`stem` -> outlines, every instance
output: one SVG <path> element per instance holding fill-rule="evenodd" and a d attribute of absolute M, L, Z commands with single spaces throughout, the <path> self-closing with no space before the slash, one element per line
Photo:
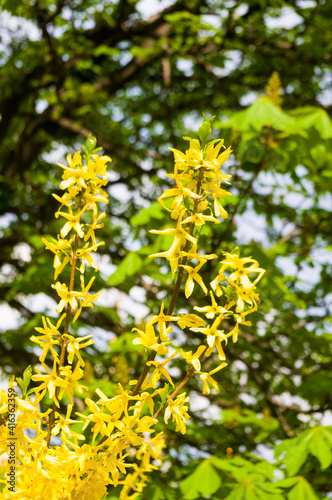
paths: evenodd
<path fill-rule="evenodd" d="M 57 370 L 57 375 L 61 377 L 60 370 L 64 366 L 66 353 L 68 342 L 68 338 L 64 336 L 68 334 L 71 314 L 71 305 L 68 303 L 66 307 L 66 315 L 65 319 L 64 330 L 61 339 L 61 346 L 59 364 Z M 75 274 L 77 258 L 77 252 L 79 240 L 78 234 L 76 234 L 74 242 L 74 246 L 72 258 L 72 262 L 70 279 L 68 292 L 72 292 L 74 288 Z M 49 418 L 48 423 L 48 431 L 46 440 L 48 448 L 50 446 L 51 432 L 54 426 L 55 419 L 56 405 L 54 400 L 52 406 L 52 411 Z M 78 207 L 78 212 L 80 212 L 82 207 L 83 191 L 81 191 Z M 55 398 L 57 401 L 60 390 L 60 388 L 58 385 L 55 389 Z"/>

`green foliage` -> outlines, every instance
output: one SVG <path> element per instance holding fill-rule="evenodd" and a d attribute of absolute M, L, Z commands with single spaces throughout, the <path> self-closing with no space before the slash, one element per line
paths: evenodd
<path fill-rule="evenodd" d="M 220 477 L 211 463 L 211 459 L 207 459 L 202 462 L 199 465 L 185 480 L 181 482 L 181 486 L 180 487 L 183 494 L 183 498 L 186 500 L 193 500 L 200 497 L 200 495 L 204 495 L 209 496 L 215 493 L 219 488 L 221 484 L 221 480 Z"/>
<path fill-rule="evenodd" d="M 19 377 L 16 378 L 17 383 L 18 383 L 22 390 L 22 399 L 25 399 L 27 396 L 31 391 L 28 391 L 28 386 L 29 386 L 32 374 L 32 368 L 30 364 L 25 370 L 23 374 L 23 379 Z"/>
<path fill-rule="evenodd" d="M 211 121 L 215 118 L 214 116 L 209 119 L 208 120 L 204 113 L 203 112 L 204 122 L 200 125 L 198 134 L 201 144 L 202 149 L 204 149 L 207 142 L 212 132 L 211 123 Z"/>
<path fill-rule="evenodd" d="M 275 451 L 275 457 L 278 458 L 281 454 L 286 453 L 281 462 L 286 466 L 288 474 L 292 475 L 297 474 L 307 459 L 308 455 L 311 454 L 319 460 L 320 465 L 323 470 L 330 466 L 332 462 L 332 426 L 325 427 L 317 426 L 315 428 L 309 429 L 297 437 L 283 442 L 276 446 Z"/>
<path fill-rule="evenodd" d="M 253 104 L 243 111 L 233 114 L 229 120 L 223 123 L 219 123 L 221 127 L 228 127 L 243 132 L 248 132 L 252 130 L 260 131 L 264 127 L 272 127 L 278 130 L 290 133 L 298 133 L 300 129 L 297 124 L 294 118 L 293 118 L 283 111 L 266 96 L 262 96 Z"/>
<path fill-rule="evenodd" d="M 108 278 L 108 285 L 113 286 L 118 285 L 124 281 L 127 276 L 132 276 L 141 269 L 143 265 L 143 261 L 139 255 L 134 252 L 129 252 L 126 256 L 122 261 L 115 272 Z"/>
<path fill-rule="evenodd" d="M 159 220 L 164 218 L 164 210 L 162 206 L 157 202 L 153 202 L 155 203 L 151 203 L 149 207 L 143 208 L 140 211 L 140 212 L 134 215 L 130 219 L 130 225 L 134 228 L 137 226 L 143 226 L 147 224 L 152 220 L 155 219 Z"/>

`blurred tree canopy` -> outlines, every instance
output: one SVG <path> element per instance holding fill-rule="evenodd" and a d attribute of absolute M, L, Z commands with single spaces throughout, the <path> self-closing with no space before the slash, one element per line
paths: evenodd
<path fill-rule="evenodd" d="M 214 138 L 224 137 L 226 146 L 232 145 L 233 153 L 225 168 L 233 177 L 227 208 L 230 218 L 204 233 L 205 250 L 221 254 L 239 245 L 243 256 L 252 256 L 268 271 L 260 286 L 261 306 L 250 328 L 244 327 L 238 343 L 227 348 L 228 367 L 220 375 L 220 392 L 207 398 L 200 395 L 200 381 L 191 379 L 188 388 L 192 398 L 192 423 L 184 436 L 167 429 L 169 449 L 163 472 L 154 474 L 151 489 L 144 498 L 200 498 L 200 481 L 210 483 L 212 498 L 315 499 L 331 492 L 331 435 L 323 425 L 331 422 L 331 316 L 332 234 L 331 229 L 332 143 L 331 100 L 332 62 L 332 2 L 320 0 L 274 1 L 191 0 L 183 1 L 1 0 L 0 139 L 1 309 L 0 363 L 2 374 L 21 376 L 27 365 L 38 362 L 38 353 L 29 340 L 46 309 L 55 315 L 50 286 L 53 274 L 52 259 L 39 237 L 56 235 L 59 222 L 53 218 L 58 205 L 51 195 L 58 187 L 61 173 L 55 162 L 61 162 L 92 132 L 111 159 L 115 178 L 110 182 L 108 216 L 101 237 L 107 244 L 99 249 L 100 274 L 95 286 L 106 289 L 95 312 L 82 314 L 80 333 L 94 332 L 97 342 L 86 354 L 89 395 L 98 386 L 108 395 L 115 394 L 117 381 L 125 385 L 144 365 L 145 353 L 132 343 L 131 327 L 137 326 L 136 316 L 158 314 L 161 299 L 167 304 L 173 287 L 169 268 L 147 255 L 168 248 L 167 237 L 148 234 L 150 229 L 166 226 L 169 217 L 156 201 L 169 182 L 164 174 L 171 171 L 173 159 L 167 147 L 187 148 L 181 136 L 194 134 L 203 112 L 215 115 Z M 251 455 L 271 458 L 270 450 L 283 440 L 275 455 L 286 453 L 284 465 L 290 477 L 278 483 L 283 492 L 271 488 L 272 465 Z M 199 291 L 190 298 L 191 306 L 205 304 L 204 293 Z M 188 332 L 185 350 L 195 347 L 195 334 Z M 206 266 L 206 282 L 217 264 L 209 261 Z M 177 310 L 186 308 L 185 298 L 179 298 Z M 174 380 L 181 380 L 183 367 L 174 373 Z M 289 457 L 303 457 L 294 464 Z M 214 455 L 210 461 L 199 460 Z"/>

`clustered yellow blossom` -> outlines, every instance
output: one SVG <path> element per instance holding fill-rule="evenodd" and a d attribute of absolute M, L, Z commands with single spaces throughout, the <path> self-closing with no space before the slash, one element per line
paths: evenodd
<path fill-rule="evenodd" d="M 200 140 L 190 139 L 189 149 L 184 153 L 173 149 L 175 160 L 174 173 L 169 175 L 177 187 L 167 190 L 158 200 L 169 211 L 177 226 L 151 232 L 174 236 L 169 251 L 151 255 L 169 260 L 173 278 L 177 278 L 169 308 L 166 312 L 162 303 L 158 314 L 149 319 L 144 327 L 134 329 L 138 336 L 132 342 L 146 349 L 148 358 L 140 379 L 128 382 L 134 389 L 130 392 L 119 382 L 117 394 L 110 398 L 98 388 L 95 397 L 86 398 L 84 411 L 74 411 L 76 399 L 87 388 L 79 383 L 84 375 L 84 361 L 79 350 L 93 344 L 92 335 L 78 337 L 69 332 L 70 322 L 77 320 L 83 309 L 92 307 L 101 292 L 90 293 L 94 278 L 85 285 L 84 276 L 86 264 L 98 270 L 93 254 L 104 242 L 96 242 L 95 231 L 103 225 L 100 221 L 106 214 L 98 209 L 98 202 L 108 203 L 108 195 L 103 189 L 107 182 L 106 167 L 111 158 L 98 155 L 93 137 L 88 139 L 83 163 L 80 152 L 68 157 L 68 167 L 60 165 L 64 170 L 60 188 L 66 192 L 61 196 L 53 195 L 62 204 L 55 216 L 64 219 L 58 239 L 43 239 L 46 247 L 54 253 L 55 281 L 66 267 L 71 269 L 69 282 L 59 281 L 52 285 L 60 300 L 55 311 L 61 316 L 56 320 L 46 317 L 31 340 L 41 348 L 40 363 L 31 379 L 38 383 L 33 400 L 30 391 L 17 398 L 18 407 L 16 428 L 18 469 L 16 490 L 9 493 L 13 499 L 88 500 L 102 500 L 111 488 L 121 485 L 120 500 L 133 500 L 141 494 L 148 480 L 148 474 L 160 465 L 165 444 L 162 432 L 153 436 L 159 415 L 164 412 L 164 422 L 175 426 L 175 431 L 185 434 L 188 418 L 188 398 L 182 388 L 195 373 L 199 374 L 203 394 L 209 394 L 212 389 L 219 391 L 214 375 L 226 366 L 224 348 L 230 337 L 236 342 L 240 325 L 251 325 L 246 316 L 256 310 L 259 298 L 255 289 L 264 272 L 254 259 L 240 258 L 236 252 L 224 254 L 217 276 L 210 284 L 211 304 L 195 308 L 204 318 L 193 313 L 172 314 L 182 282 L 187 299 L 195 292 L 208 294 L 208 287 L 200 273 L 207 261 L 216 259 L 218 255 L 197 253 L 200 229 L 206 224 L 217 224 L 228 215 L 221 203 L 230 194 L 221 187 L 221 183 L 229 184 L 230 176 L 219 169 L 231 154 L 231 148 L 225 149 L 221 140 L 206 143 L 211 131 L 210 121 L 205 119 L 199 131 Z M 194 351 L 185 351 L 178 346 L 173 332 L 175 328 L 189 329 L 198 335 L 199 343 Z M 185 379 L 176 388 L 169 369 L 176 355 L 189 365 Z M 0 428 L 8 421 L 8 398 L 5 391 L 0 391 Z M 47 396 L 53 401 L 52 407 L 42 414 L 39 403 Z M 0 454 L 6 452 L 7 436 L 3 431 L 0 437 Z M 209 364 L 209 372 L 202 371 L 205 358 L 214 355 Z M 74 289 L 76 270 L 80 275 L 80 289 Z M 91 432 L 90 442 L 86 442 L 84 432 L 88 427 Z M 233 325 L 232 329 L 223 325 L 224 320 Z M 3 491 L 9 495 L 8 483 Z M 52 355 L 52 364 L 46 358 Z"/>
<path fill-rule="evenodd" d="M 209 260 L 218 258 L 215 254 L 201 255 L 198 251 L 198 242 L 200 231 L 203 225 L 211 223 L 220 224 L 218 217 L 225 219 L 228 215 L 222 204 L 230 193 L 221 187 L 222 183 L 229 184 L 230 175 L 219 169 L 231 154 L 231 148 L 225 149 L 222 140 L 207 142 L 211 132 L 210 120 L 205 119 L 199 130 L 200 140 L 188 138 L 190 146 L 185 153 L 171 148 L 175 157 L 174 173 L 167 175 L 175 180 L 176 187 L 169 189 L 159 197 L 159 202 L 170 212 L 172 219 L 176 220 L 176 227 L 150 231 L 155 234 L 166 234 L 174 237 L 169 250 L 151 255 L 149 257 L 162 257 L 169 261 L 173 278 L 177 277 L 177 284 L 185 280 L 184 292 L 187 299 L 193 294 L 197 284 L 206 295 L 209 290 L 200 273 L 205 263 Z M 202 344 L 198 347 L 195 353 L 181 349 L 177 351 L 191 367 L 191 372 L 198 372 L 203 383 L 203 394 L 210 394 L 210 385 L 218 391 L 218 386 L 212 376 L 226 366 L 224 348 L 230 336 L 236 343 L 240 324 L 250 326 L 247 316 L 256 310 L 259 297 L 255 291 L 256 285 L 265 272 L 253 258 L 240 258 L 236 250 L 232 253 L 223 252 L 224 258 L 221 267 L 216 277 L 210 284 L 211 305 L 194 308 L 213 322 L 207 326 L 204 320 L 195 315 L 195 323 L 188 324 L 180 318 L 173 316 L 169 317 L 163 331 L 159 330 L 159 336 L 154 332 L 153 341 L 147 342 L 140 331 L 141 339 L 135 339 L 133 343 L 140 343 L 149 349 L 155 350 L 159 355 L 167 354 L 166 344 L 172 344 L 172 349 L 176 349 L 175 342 L 170 336 L 172 331 L 171 322 L 176 322 L 181 329 L 188 327 L 192 331 L 201 335 Z M 210 357 L 215 350 L 221 364 L 208 372 L 201 372 L 202 357 Z M 146 324 L 145 336 L 151 329 L 151 324 L 158 322 L 158 315 Z M 226 332 L 221 323 L 227 319 L 227 325 L 234 323 L 232 330 Z M 172 379 L 163 369 L 163 373 L 168 382 Z M 185 427 L 177 421 L 182 432 Z"/>
<path fill-rule="evenodd" d="M 282 103 L 282 89 L 280 76 L 278 72 L 274 71 L 268 81 L 268 83 L 265 88 L 265 91 L 270 98 L 276 105 L 280 107 Z"/>

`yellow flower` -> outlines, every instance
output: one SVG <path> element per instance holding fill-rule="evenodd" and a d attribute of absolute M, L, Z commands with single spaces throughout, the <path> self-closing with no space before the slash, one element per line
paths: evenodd
<path fill-rule="evenodd" d="M 73 390 L 75 389 L 79 394 L 83 394 L 84 388 L 86 391 L 87 387 L 79 384 L 78 381 L 85 375 L 79 364 L 77 363 L 75 367 L 74 371 L 72 371 L 72 366 L 68 365 L 61 367 L 60 370 L 61 375 L 66 379 L 67 383 L 66 387 L 63 389 L 61 389 L 59 397 L 62 398 L 64 392 L 66 393 L 72 405 L 74 404 L 73 399 Z"/>
<path fill-rule="evenodd" d="M 147 327 L 156 323 L 158 323 L 159 334 L 162 341 L 166 341 L 168 340 L 167 331 L 168 329 L 166 324 L 172 321 L 178 321 L 180 317 L 176 316 L 166 315 L 164 313 L 164 303 L 162 302 L 159 315 L 157 316 L 153 316 L 149 321 L 147 324 Z"/>
<path fill-rule="evenodd" d="M 241 258 L 236 254 L 232 254 L 226 253 L 226 259 L 221 262 L 222 266 L 219 273 L 223 273 L 225 269 L 229 267 L 233 268 L 234 272 L 229 276 L 229 279 L 236 282 L 236 283 L 240 282 L 244 288 L 250 289 L 254 285 L 260 280 L 265 272 L 265 270 L 259 267 L 258 262 L 251 258 Z M 253 283 L 251 283 L 247 275 L 253 273 L 258 273 L 257 277 Z M 244 266 L 249 263 L 253 263 L 248 267 Z"/>
<path fill-rule="evenodd" d="M 180 317 L 177 321 L 178 324 L 181 329 L 188 327 L 200 326 L 204 326 L 205 325 L 205 321 L 198 316 L 194 314 L 184 314 L 180 316 Z"/>
<path fill-rule="evenodd" d="M 219 189 L 209 196 L 214 200 L 214 211 L 215 217 L 221 217 L 224 219 L 228 217 L 228 212 L 224 209 L 219 200 L 221 197 L 221 199 L 226 196 L 231 196 L 231 193 L 228 192 L 222 189 Z"/>
<path fill-rule="evenodd" d="M 85 183 L 84 177 L 86 177 L 86 169 L 82 166 L 81 155 L 80 151 L 75 153 L 73 159 L 70 154 L 67 157 L 67 161 L 70 167 L 67 167 L 59 163 L 57 165 L 64 169 L 64 172 L 62 177 L 64 180 L 60 184 L 60 189 L 66 189 L 71 186 L 75 184 L 77 185 L 78 189 L 87 188 L 86 181 Z"/>
<path fill-rule="evenodd" d="M 200 375 L 200 379 L 204 382 L 203 390 L 203 394 L 208 395 L 210 394 L 210 389 L 208 385 L 209 384 L 210 384 L 217 390 L 215 391 L 219 391 L 217 382 L 210 376 L 212 375 L 224 368 L 228 364 L 226 363 L 222 363 L 221 365 L 207 373 L 207 372 L 203 373 Z"/>
<path fill-rule="evenodd" d="M 68 292 L 68 288 L 66 284 L 62 284 L 58 281 L 55 285 L 51 285 L 51 287 L 55 289 L 61 299 L 61 300 L 56 309 L 56 312 L 60 313 L 67 304 L 69 304 L 73 312 L 74 311 L 75 311 L 78 305 L 77 301 L 76 299 L 83 296 L 81 292 L 69 291 Z"/>
<path fill-rule="evenodd" d="M 41 238 L 47 249 L 51 251 L 55 254 L 54 259 L 53 266 L 55 270 L 54 278 L 55 280 L 62 271 L 68 262 L 71 262 L 71 255 L 72 249 L 71 245 L 74 239 L 74 237 L 69 240 L 58 238 L 58 241 L 52 238 L 53 242 L 48 242 L 45 238 Z M 63 261 L 61 261 L 61 256 L 64 256 Z"/>
<path fill-rule="evenodd" d="M 202 354 L 206 351 L 206 346 L 203 345 L 198 347 L 195 354 L 192 355 L 192 351 L 185 352 L 182 348 L 181 351 L 181 356 L 186 360 L 188 364 L 190 364 L 194 367 L 197 372 L 200 371 L 201 367 L 200 358 Z"/>
<path fill-rule="evenodd" d="M 41 400 L 47 389 L 49 393 L 49 396 L 55 403 L 58 408 L 60 406 L 58 401 L 55 396 L 55 391 L 57 387 L 66 387 L 69 383 L 57 375 L 57 364 L 55 360 L 54 362 L 53 369 L 51 373 L 47 366 L 42 362 L 42 366 L 47 373 L 43 374 L 40 371 L 37 367 L 35 369 L 38 373 L 38 375 L 34 375 L 30 378 L 35 381 L 44 382 L 40 385 L 34 389 L 36 393 L 41 391 L 41 395 L 37 398 L 39 402 Z"/>
<path fill-rule="evenodd" d="M 207 293 L 207 289 L 203 282 L 202 278 L 201 277 L 198 273 L 198 272 L 204 264 L 207 261 L 202 261 L 199 265 L 194 268 L 188 265 L 184 265 L 180 266 L 182 267 L 188 272 L 188 276 L 185 287 L 185 294 L 187 299 L 192 293 L 194 288 L 194 281 L 195 281 L 200 285 L 206 295 Z"/>
<path fill-rule="evenodd" d="M 201 226 L 205 224 L 205 221 L 210 221 L 218 224 L 221 222 L 212 216 L 208 216 L 201 213 L 196 213 L 191 216 L 188 217 L 181 222 L 181 224 L 186 224 L 192 222 L 194 222 L 196 226 Z"/>
<path fill-rule="evenodd" d="M 55 360 L 58 361 L 58 353 L 54 350 L 53 345 L 59 345 L 60 332 L 59 331 L 60 326 L 65 316 L 65 314 L 60 317 L 55 327 L 48 317 L 42 317 L 43 328 L 39 327 L 35 327 L 36 331 L 44 335 L 36 337 L 34 336 L 30 337 L 30 340 L 40 345 L 43 349 L 43 353 L 39 359 L 42 363 L 50 350 Z"/>
<path fill-rule="evenodd" d="M 219 314 L 223 314 L 224 315 L 228 313 L 228 310 L 223 307 L 218 305 L 215 299 L 212 291 L 208 292 L 210 293 L 212 305 L 203 307 L 194 306 L 194 309 L 200 312 L 204 312 L 206 317 L 209 319 L 213 319 L 215 315 Z"/>
<path fill-rule="evenodd" d="M 101 219 L 105 217 L 107 213 L 103 212 L 98 215 L 99 216 L 94 217 L 94 219 L 92 224 L 85 224 L 88 229 L 84 237 L 84 241 L 88 241 L 91 238 L 93 245 L 96 245 L 95 232 L 95 230 L 104 227 L 104 223 L 99 223 Z"/>
<path fill-rule="evenodd" d="M 147 324 L 144 332 L 134 327 L 132 331 L 137 331 L 140 337 L 141 338 L 136 338 L 131 342 L 135 345 L 143 345 L 149 349 L 154 350 L 160 355 L 168 353 L 168 348 L 167 350 L 166 345 L 171 343 L 175 341 L 171 341 L 158 343 L 154 328 L 152 324 Z"/>
<path fill-rule="evenodd" d="M 85 205 L 82 210 L 78 213 L 75 215 L 70 207 L 69 208 L 69 213 L 67 213 L 59 211 L 56 213 L 56 218 L 60 215 L 65 218 L 69 220 L 68 221 L 63 227 L 60 232 L 60 233 L 63 239 L 68 234 L 71 229 L 74 229 L 80 238 L 84 238 L 84 233 L 82 229 L 82 225 L 80 222 L 80 218 L 87 208 Z"/>
<path fill-rule="evenodd" d="M 90 345 L 94 343 L 92 339 L 93 335 L 88 335 L 80 338 L 76 338 L 68 334 L 63 335 L 68 339 L 67 349 L 68 355 L 68 364 L 72 364 L 75 355 L 78 359 L 78 363 L 82 366 L 86 365 L 85 364 L 80 354 L 79 350 Z"/>
<path fill-rule="evenodd" d="M 222 318 L 221 316 L 218 316 L 214 321 L 212 325 L 208 327 L 198 328 L 191 328 L 191 330 L 196 332 L 200 332 L 206 335 L 207 335 L 207 341 L 209 348 L 213 348 L 216 338 L 222 339 L 223 340 L 227 343 L 227 338 L 223 330 L 219 330 L 218 327 L 221 322 Z"/>
<path fill-rule="evenodd" d="M 174 235 L 174 239 L 172 244 L 170 248 L 167 253 L 167 258 L 171 258 L 174 253 L 182 246 L 185 244 L 186 240 L 189 240 L 192 244 L 196 245 L 197 239 L 188 233 L 178 225 L 177 228 L 160 230 L 150 230 L 149 232 L 155 234 Z"/>
<path fill-rule="evenodd" d="M 73 431 L 71 431 L 70 426 L 72 424 L 80 423 L 83 421 L 79 421 L 71 419 L 70 420 L 70 416 L 73 408 L 74 407 L 70 404 L 67 405 L 66 418 L 57 412 L 55 412 L 56 420 L 57 418 L 55 425 L 52 430 L 52 435 L 54 436 L 58 435 L 61 430 L 61 435 L 65 434 L 70 438 L 74 437 L 77 439 L 84 440 L 85 438 L 84 436 Z"/>
<path fill-rule="evenodd" d="M 86 398 L 85 401 L 86 404 L 92 413 L 86 416 L 78 412 L 75 414 L 86 420 L 81 430 L 84 430 L 88 425 L 91 422 L 95 424 L 92 429 L 93 433 L 93 443 L 98 433 L 104 436 L 109 436 L 113 430 L 114 426 L 113 418 L 110 414 L 105 414 L 97 405 L 92 399 Z"/>
<path fill-rule="evenodd" d="M 81 282 L 82 296 L 80 297 L 80 301 L 79 308 L 76 313 L 73 319 L 73 323 L 75 322 L 81 313 L 82 309 L 86 307 L 92 308 L 93 306 L 92 302 L 95 302 L 99 297 L 102 292 L 102 290 L 94 294 L 88 294 L 88 292 L 93 283 L 96 277 L 92 277 L 86 287 L 84 285 L 84 277 L 83 273 L 80 277 Z"/>
<path fill-rule="evenodd" d="M 99 243 L 92 246 L 93 247 L 86 248 L 82 248 L 77 251 L 77 257 L 81 259 L 81 263 L 80 270 L 81 273 L 84 273 L 85 269 L 84 259 L 85 260 L 90 264 L 91 268 L 92 267 L 97 271 L 99 270 L 98 266 L 93 260 L 90 254 L 90 252 L 95 251 L 100 246 L 106 244 L 103 242 L 99 242 Z"/>
<path fill-rule="evenodd" d="M 175 197 L 175 199 L 172 204 L 173 211 L 174 215 L 182 205 L 181 205 L 185 196 L 195 199 L 202 198 L 199 194 L 195 193 L 186 187 L 181 183 L 180 178 L 178 174 L 178 166 L 176 163 L 174 170 L 174 175 L 171 176 L 175 178 L 177 188 L 169 189 L 162 194 L 158 199 L 158 200 L 166 210 L 170 211 L 163 202 L 164 198 Z M 173 217 L 176 218 L 178 217 Z"/>
<path fill-rule="evenodd" d="M 172 380 L 165 367 L 168 362 L 175 356 L 176 356 L 178 352 L 176 350 L 170 357 L 161 363 L 155 361 L 151 361 L 146 364 L 149 366 L 154 365 L 156 368 L 153 373 L 150 380 L 150 384 L 155 388 L 159 380 L 161 375 L 164 375 L 167 380 L 169 381 L 172 386 L 174 386 L 174 384 Z"/>
<path fill-rule="evenodd" d="M 180 430 L 182 434 L 186 434 L 186 423 L 189 418 L 187 411 L 189 407 L 184 404 L 189 401 L 189 397 L 186 398 L 186 393 L 183 393 L 176 398 L 176 400 L 172 400 L 169 396 L 168 399 L 168 405 L 165 411 L 164 421 L 165 420 L 166 425 L 171 415 L 172 417 L 172 421 L 176 421 L 176 427 L 175 431 L 177 432 Z"/>

